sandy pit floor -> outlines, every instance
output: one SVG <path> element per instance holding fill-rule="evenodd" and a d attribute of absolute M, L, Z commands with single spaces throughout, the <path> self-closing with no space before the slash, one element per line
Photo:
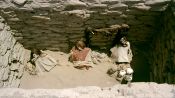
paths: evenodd
<path fill-rule="evenodd" d="M 93 66 L 95 67 L 88 69 L 90 70 L 82 70 L 76 69 L 72 66 L 74 66 L 72 63 L 68 62 L 68 54 L 60 52 L 45 51 L 47 52 L 47 53 L 56 59 L 59 63 L 60 64 L 56 66 L 49 72 L 45 72 L 41 75 L 31 75 L 27 72 L 25 70 L 23 78 L 21 80 L 20 88 L 32 89 L 35 88 L 55 89 L 68 88 L 72 88 L 80 86 L 92 86 L 107 87 L 112 86 L 119 83 L 114 79 L 115 78 L 109 77 L 106 73 L 106 72 L 110 65 L 110 63 L 106 62 L 101 63 L 96 65 Z"/>

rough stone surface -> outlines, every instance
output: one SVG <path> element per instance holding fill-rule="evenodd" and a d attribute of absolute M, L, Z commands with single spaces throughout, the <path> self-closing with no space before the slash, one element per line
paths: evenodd
<path fill-rule="evenodd" d="M 108 27 L 114 24 L 119 24 L 126 23 L 130 25 L 131 29 L 130 34 L 131 38 L 128 39 L 134 42 L 147 42 L 151 40 L 151 37 L 155 31 L 156 18 L 152 22 L 152 18 L 158 17 L 162 13 L 158 11 L 164 11 L 168 5 L 170 0 L 111 0 L 43 0 L 13 0 L 22 3 L 27 2 L 21 6 L 15 5 L 7 1 L 9 0 L 5 0 L 0 2 L 0 7 L 1 11 L 0 12 L 10 26 L 14 31 L 14 35 L 19 42 L 23 44 L 25 48 L 30 48 L 37 47 L 41 49 L 46 48 L 50 50 L 60 50 L 66 52 L 68 52 L 73 43 L 77 40 L 84 36 L 84 32 L 87 27 L 99 28 Z M 139 35 L 140 35 L 138 27 L 146 29 L 142 31 L 145 36 L 134 38 Z M 141 16 L 148 16 L 143 18 L 149 21 L 141 20 L 137 20 Z M 130 15 L 134 15 L 132 19 L 130 19 Z M 75 37 L 70 37 L 73 35 Z M 60 37 L 61 34 L 61 39 Z"/>
<path fill-rule="evenodd" d="M 101 88 L 96 86 L 81 87 L 66 89 L 26 89 L 8 88 L 0 89 L 0 97 L 3 98 L 26 98 L 49 98 L 173 98 L 175 97 L 174 92 L 175 94 L 175 88 L 173 85 L 163 84 L 159 84 L 151 82 L 150 83 L 146 83 L 142 82 L 144 83 L 132 83 L 130 88 L 126 85 L 121 85 L 119 84 L 112 87 Z"/>
<path fill-rule="evenodd" d="M 151 77 L 151 81 L 157 81 L 161 83 L 165 82 L 170 83 L 175 83 L 175 77 L 174 79 L 175 73 L 174 75 L 175 67 L 175 57 L 174 53 L 175 47 L 175 28 L 174 30 L 175 23 L 172 21 L 175 21 L 175 16 L 173 16 L 173 9 L 170 7 L 169 7 L 166 12 L 162 15 L 159 26 L 162 27 L 159 31 L 159 35 L 156 36 L 153 41 L 153 44 L 152 49 L 156 52 L 152 52 L 151 57 L 152 55 L 152 59 L 149 61 L 152 62 L 153 62 L 151 67 L 151 71 L 150 73 Z M 163 18 L 163 22 L 162 20 Z"/>
<path fill-rule="evenodd" d="M 24 48 L 20 43 L 16 42 L 16 40 L 13 36 L 11 31 L 9 27 L 5 22 L 6 21 L 1 21 L 1 23 L 0 24 L 4 26 L 3 27 L 0 32 L 0 78 L 1 83 L 0 87 L 18 87 L 20 84 L 20 79 L 21 79 L 25 63 L 30 59 L 26 59 L 24 58 L 31 56 L 28 54 L 29 55 L 24 55 L 27 54 L 27 53 Z M 0 20 L 3 20 L 2 16 L 1 18 L 0 16 Z"/>
<path fill-rule="evenodd" d="M 28 1 L 26 0 L 13 0 L 11 1 L 18 5 L 22 5 L 26 2 Z"/>

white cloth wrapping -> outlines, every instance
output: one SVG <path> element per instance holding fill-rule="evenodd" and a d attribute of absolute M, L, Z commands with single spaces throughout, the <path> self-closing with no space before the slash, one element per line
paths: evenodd
<path fill-rule="evenodd" d="M 52 57 L 45 53 L 43 53 L 39 56 L 37 56 L 34 58 L 34 62 L 36 66 L 36 71 L 40 73 L 44 72 L 45 71 L 49 72 L 51 69 L 57 65 L 57 61 Z"/>
<path fill-rule="evenodd" d="M 127 42 L 127 46 L 125 47 L 116 45 L 116 46 L 110 49 L 111 53 L 112 51 L 111 58 L 114 60 L 112 61 L 119 62 L 131 62 L 132 58 L 132 53 L 130 48 L 130 44 L 131 43 Z"/>

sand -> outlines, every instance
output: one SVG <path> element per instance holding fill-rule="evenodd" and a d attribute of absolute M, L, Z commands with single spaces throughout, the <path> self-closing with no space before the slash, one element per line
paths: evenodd
<path fill-rule="evenodd" d="M 56 66 L 49 72 L 45 72 L 41 75 L 30 75 L 26 70 L 21 80 L 20 88 L 31 89 L 37 88 L 50 89 L 57 89 L 68 88 L 72 88 L 82 86 L 92 86 L 107 87 L 112 86 L 119 83 L 114 79 L 106 74 L 107 69 L 112 65 L 108 62 L 103 62 L 93 66 L 95 67 L 88 69 L 90 70 L 80 70 L 73 67 L 74 65 L 70 62 L 68 62 L 68 54 L 61 52 L 46 51 L 47 53 L 56 59 L 59 63 L 60 64 Z"/>

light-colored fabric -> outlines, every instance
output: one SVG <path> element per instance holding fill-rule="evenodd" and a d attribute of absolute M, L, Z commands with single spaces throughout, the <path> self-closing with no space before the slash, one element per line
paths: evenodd
<path fill-rule="evenodd" d="M 118 62 L 131 62 L 132 58 L 132 53 L 130 48 L 130 44 L 131 43 L 127 42 L 127 46 L 125 47 L 117 45 L 109 50 L 112 52 L 111 57 L 113 60 L 113 61 Z"/>
<path fill-rule="evenodd" d="M 92 52 L 90 48 L 89 51 L 86 56 L 85 59 L 85 61 L 93 63 L 92 62 Z"/>
<path fill-rule="evenodd" d="M 89 48 L 84 48 L 84 49 L 80 51 L 80 50 L 75 49 L 75 47 L 73 47 L 71 51 L 71 60 L 74 61 L 85 61 L 86 58 L 89 52 L 90 51 L 92 50 Z"/>
<path fill-rule="evenodd" d="M 133 55 L 132 52 L 131 48 L 129 46 L 128 55 L 129 62 L 133 61 L 132 60 Z"/>
<path fill-rule="evenodd" d="M 73 61 L 74 64 L 77 65 L 86 65 L 93 66 L 93 64 L 91 56 L 92 54 L 91 53 L 91 49 L 90 49 L 87 54 L 84 61 L 79 61 L 81 60 L 77 61 Z"/>
<path fill-rule="evenodd" d="M 57 65 L 57 61 L 53 58 L 47 54 L 45 53 L 42 54 L 36 58 L 35 59 L 34 64 L 35 62 L 36 68 L 36 70 L 39 72 L 49 71 L 54 67 Z"/>

